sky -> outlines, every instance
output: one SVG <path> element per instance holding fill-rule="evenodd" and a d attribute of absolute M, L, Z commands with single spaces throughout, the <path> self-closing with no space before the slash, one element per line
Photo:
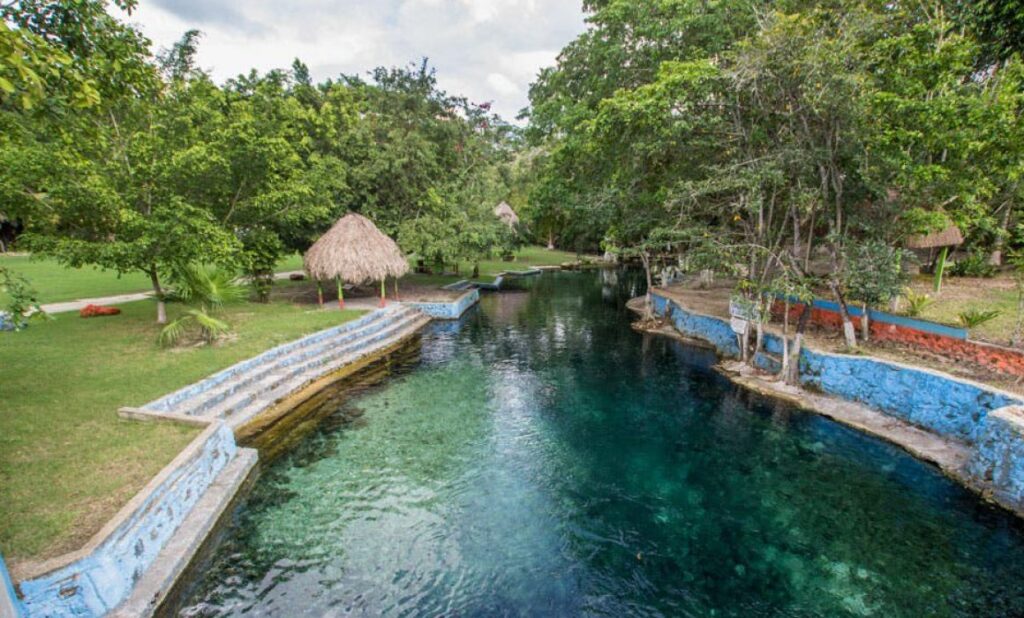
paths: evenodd
<path fill-rule="evenodd" d="M 440 88 L 476 103 L 493 102 L 493 110 L 511 122 L 528 103 L 528 87 L 542 67 L 554 65 L 559 50 L 585 29 L 580 0 L 245 0 L 143 0 L 128 19 L 153 41 L 155 51 L 170 47 L 187 29 L 202 31 L 197 62 L 219 82 L 254 68 L 262 72 L 275 68 L 288 68 L 296 57 L 307 64 L 315 81 L 346 74 L 364 74 L 375 66 L 402 66 L 426 56 L 436 69 Z"/>

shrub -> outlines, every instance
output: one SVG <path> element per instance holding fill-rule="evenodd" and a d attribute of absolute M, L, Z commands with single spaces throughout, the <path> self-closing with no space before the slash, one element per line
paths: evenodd
<path fill-rule="evenodd" d="M 959 277 L 973 277 L 990 278 L 995 276 L 997 271 L 996 267 L 989 263 L 988 256 L 981 252 L 971 252 L 954 264 L 951 269 L 951 275 Z"/>
<path fill-rule="evenodd" d="M 164 347 L 178 344 L 187 333 L 194 330 L 198 331 L 203 342 L 209 344 L 230 331 L 230 325 L 225 322 L 210 315 L 205 308 L 190 309 L 182 316 L 169 323 L 162 329 L 157 342 Z"/>
<path fill-rule="evenodd" d="M 969 309 L 959 314 L 959 321 L 961 326 L 968 329 L 974 328 L 990 321 L 1001 315 L 1001 311 L 997 310 L 985 310 Z"/>
<path fill-rule="evenodd" d="M 925 309 L 934 302 L 927 293 L 917 293 L 910 287 L 904 289 L 903 296 L 907 303 L 907 306 L 904 312 L 908 317 L 917 317 L 921 315 Z"/>

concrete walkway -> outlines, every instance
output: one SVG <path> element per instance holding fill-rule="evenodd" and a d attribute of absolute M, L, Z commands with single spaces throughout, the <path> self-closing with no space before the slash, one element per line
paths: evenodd
<path fill-rule="evenodd" d="M 79 311 L 86 306 L 91 304 L 105 306 L 139 301 L 152 297 L 152 292 L 140 292 L 134 293 L 102 297 L 89 298 L 45 304 L 41 305 L 42 310 L 49 314 Z M 294 274 L 304 274 L 303 271 L 288 271 L 274 274 L 274 279 L 287 279 Z"/>

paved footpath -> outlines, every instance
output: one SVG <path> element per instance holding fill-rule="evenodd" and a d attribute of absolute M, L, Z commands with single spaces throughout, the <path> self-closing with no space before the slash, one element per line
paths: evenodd
<path fill-rule="evenodd" d="M 91 304 L 96 305 L 113 305 L 144 300 L 152 296 L 152 292 L 141 292 L 135 293 L 93 298 L 80 299 L 76 300 L 45 304 L 41 305 L 42 310 L 49 314 L 79 311 L 86 306 Z M 286 272 L 275 273 L 274 279 L 286 279 L 295 274 L 303 274 L 303 271 L 290 271 Z"/>

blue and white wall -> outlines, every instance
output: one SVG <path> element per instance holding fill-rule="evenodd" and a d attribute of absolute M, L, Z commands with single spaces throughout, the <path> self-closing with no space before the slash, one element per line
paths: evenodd
<path fill-rule="evenodd" d="M 424 313 L 436 319 L 453 320 L 457 319 L 471 307 L 479 302 L 480 294 L 478 289 L 472 289 L 453 301 L 447 302 L 434 301 L 436 302 L 413 302 L 405 303 L 415 307 Z"/>

